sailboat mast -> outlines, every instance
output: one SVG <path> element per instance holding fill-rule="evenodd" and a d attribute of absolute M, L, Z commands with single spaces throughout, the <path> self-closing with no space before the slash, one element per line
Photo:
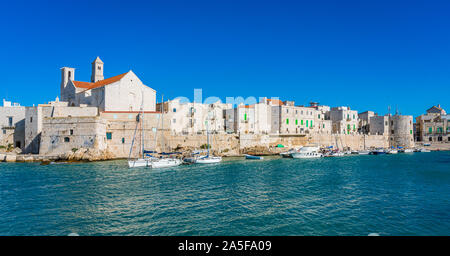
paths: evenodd
<path fill-rule="evenodd" d="M 210 148 L 209 137 L 209 127 L 208 120 L 206 120 L 207 136 L 207 155 L 209 158 L 210 151 L 209 146 Z"/>
<path fill-rule="evenodd" d="M 143 108 L 144 102 L 144 95 L 142 91 L 142 95 L 141 112 L 141 135 L 142 139 L 141 143 L 142 147 L 142 158 L 144 158 L 145 152 L 144 154 L 145 149 L 144 140 L 144 106 Z"/>
<path fill-rule="evenodd" d="M 164 121 L 163 117 L 164 113 L 164 105 L 163 94 L 162 96 L 162 110 L 161 117 L 162 121 L 161 128 L 161 151 L 164 152 Z"/>

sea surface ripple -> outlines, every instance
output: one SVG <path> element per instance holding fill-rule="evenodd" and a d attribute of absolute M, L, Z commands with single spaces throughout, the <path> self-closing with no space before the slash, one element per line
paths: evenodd
<path fill-rule="evenodd" d="M 313 159 L 285 159 L 270 157 L 260 160 L 225 159 L 221 164 L 180 166 L 175 168 L 155 170 L 140 168 L 129 169 L 125 161 L 115 161 L 45 165 L 34 163 L 0 163 L 0 235 L 166 235 L 363 235 L 376 234 L 381 236 L 404 235 L 450 235 L 450 152 L 421 153 L 372 156 L 368 155 Z"/>

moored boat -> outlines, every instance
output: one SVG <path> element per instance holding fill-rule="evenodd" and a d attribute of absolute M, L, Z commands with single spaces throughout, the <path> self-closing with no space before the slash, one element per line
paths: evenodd
<path fill-rule="evenodd" d="M 375 155 L 379 155 L 386 154 L 386 151 L 383 149 L 378 149 L 371 151 L 370 154 Z"/>
<path fill-rule="evenodd" d="M 366 155 L 370 154 L 370 151 L 368 150 L 362 150 L 357 153 L 360 155 Z"/>
<path fill-rule="evenodd" d="M 398 152 L 398 150 L 394 149 L 389 149 L 391 150 L 387 150 L 386 153 L 389 154 L 397 154 Z"/>
<path fill-rule="evenodd" d="M 258 156 L 245 154 L 245 158 L 251 160 L 263 160 L 264 158 L 262 156 Z"/>
<path fill-rule="evenodd" d="M 293 153 L 292 152 L 292 157 L 295 158 L 318 158 L 323 157 L 323 154 L 318 152 L 320 148 L 316 147 L 304 147 L 300 149 L 299 152 Z"/>

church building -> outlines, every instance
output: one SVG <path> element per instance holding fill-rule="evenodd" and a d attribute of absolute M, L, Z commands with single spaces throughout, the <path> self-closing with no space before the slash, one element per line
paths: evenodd
<path fill-rule="evenodd" d="M 104 79 L 103 70 L 104 72 L 104 64 L 98 56 L 92 63 L 92 73 L 90 82 L 78 81 L 75 80 L 75 68 L 65 67 L 61 68 L 62 79 L 61 84 L 61 101 L 68 102 L 68 106 L 82 106 L 97 107 L 99 112 L 136 111 L 140 111 L 142 105 L 144 111 L 155 111 L 156 107 L 156 91 L 142 83 L 142 82 L 131 70 L 125 73 Z"/>

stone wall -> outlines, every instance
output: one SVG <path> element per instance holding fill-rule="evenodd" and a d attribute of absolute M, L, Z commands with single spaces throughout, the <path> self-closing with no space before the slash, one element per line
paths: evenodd
<path fill-rule="evenodd" d="M 43 118 L 40 148 L 39 152 L 42 154 L 52 154 L 52 155 L 65 153 L 80 148 L 91 148 L 101 150 L 106 150 L 106 122 L 102 119 L 98 117 L 66 117 L 64 118 Z"/>

